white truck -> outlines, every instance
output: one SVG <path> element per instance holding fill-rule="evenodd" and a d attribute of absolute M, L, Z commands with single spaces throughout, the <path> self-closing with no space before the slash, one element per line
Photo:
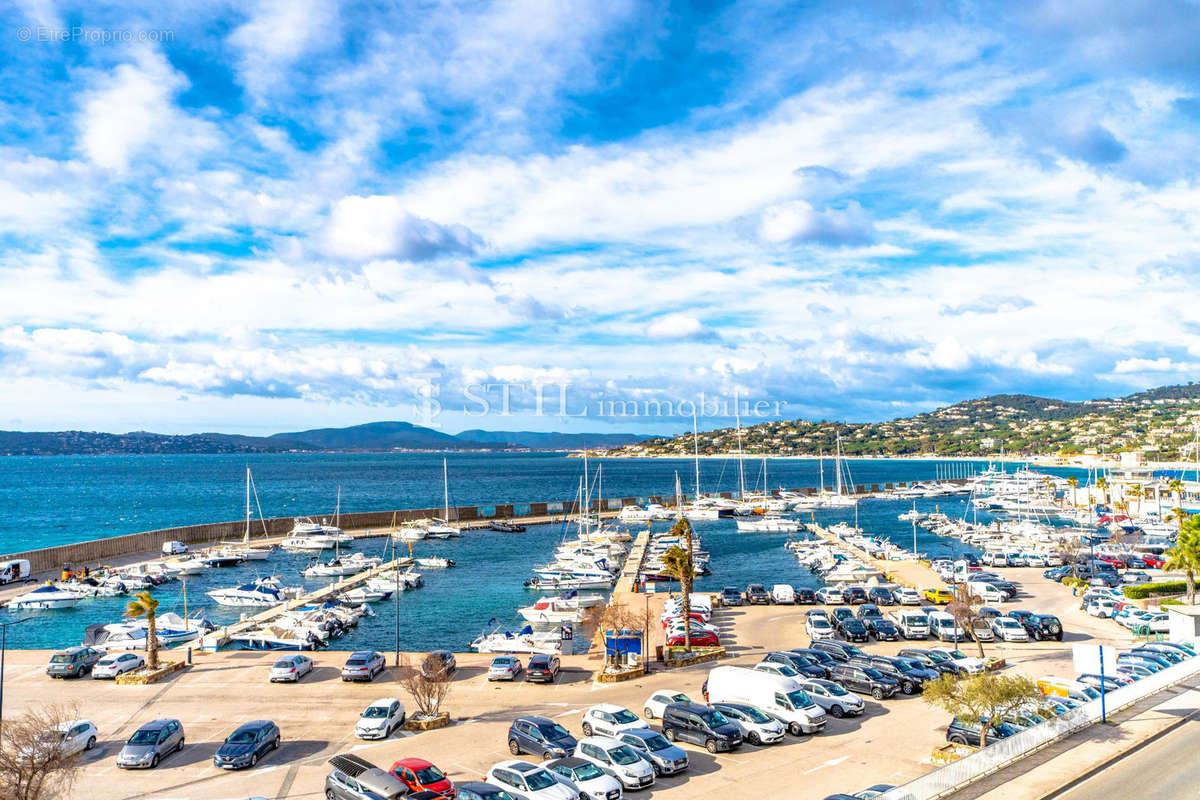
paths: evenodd
<path fill-rule="evenodd" d="M 929 634 L 929 622 L 925 613 L 918 609 L 901 609 L 887 614 L 905 639 L 925 639 Z"/>
<path fill-rule="evenodd" d="M 0 562 L 0 584 L 5 584 L 30 578 L 31 574 L 30 561 L 22 559 L 15 559 Z"/>
<path fill-rule="evenodd" d="M 799 682 L 792 678 L 743 667 L 723 666 L 712 669 L 705 684 L 705 700 L 709 703 L 719 702 L 744 703 L 756 707 L 784 724 L 793 736 L 822 731 L 828 715 L 806 694 Z"/>

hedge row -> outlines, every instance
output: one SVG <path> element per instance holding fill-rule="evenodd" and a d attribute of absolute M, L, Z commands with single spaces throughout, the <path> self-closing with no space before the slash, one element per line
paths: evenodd
<path fill-rule="evenodd" d="M 1124 587 L 1123 591 L 1126 597 L 1133 599 L 1144 599 L 1154 595 L 1178 594 L 1186 591 L 1186 583 L 1181 581 L 1164 582 L 1141 584 Z"/>

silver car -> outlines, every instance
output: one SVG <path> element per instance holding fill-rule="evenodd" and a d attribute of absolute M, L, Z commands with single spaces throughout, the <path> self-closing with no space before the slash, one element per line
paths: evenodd
<path fill-rule="evenodd" d="M 142 726 L 130 737 L 117 756 L 117 766 L 124 769 L 155 768 L 161 759 L 172 753 L 182 750 L 185 741 L 183 728 L 180 722 L 174 719 L 160 719 Z"/>
<path fill-rule="evenodd" d="M 330 800 L 397 800 L 408 795 L 408 787 L 395 776 L 356 756 L 349 754 L 343 754 L 332 757 L 329 762 L 334 768 L 326 778 L 325 787 L 325 797 Z"/>

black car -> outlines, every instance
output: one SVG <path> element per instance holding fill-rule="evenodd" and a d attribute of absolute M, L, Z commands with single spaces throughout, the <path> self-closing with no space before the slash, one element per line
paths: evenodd
<path fill-rule="evenodd" d="M 926 679 L 926 674 L 924 670 L 914 670 L 906 666 L 902 666 L 893 658 L 880 655 L 872 655 L 862 659 L 852 659 L 849 663 L 853 665 L 862 665 L 876 669 L 899 683 L 901 692 L 910 695 L 922 690 Z"/>
<path fill-rule="evenodd" d="M 806 678 L 825 678 L 828 670 L 818 665 L 814 665 L 807 656 L 785 651 L 773 651 L 762 657 L 763 662 L 784 664 L 792 667 Z"/>
<path fill-rule="evenodd" d="M 512 800 L 514 795 L 501 787 L 484 782 L 472 781 L 456 784 L 454 788 L 456 800 Z"/>
<path fill-rule="evenodd" d="M 1019 619 L 1021 623 L 1031 638 L 1039 641 L 1049 639 L 1063 641 L 1063 627 L 1061 621 L 1053 615 L 1037 614 L 1030 614 Z"/>
<path fill-rule="evenodd" d="M 509 751 L 515 756 L 527 753 L 540 756 L 545 759 L 564 757 L 573 753 L 578 742 L 565 728 L 549 718 L 538 716 L 525 716 L 516 718 L 511 724 L 507 736 Z"/>
<path fill-rule="evenodd" d="M 739 748 L 742 742 L 741 729 L 718 711 L 708 706 L 695 703 L 670 703 L 664 709 L 661 723 L 663 734 L 670 742 L 684 741 L 703 746 L 711 753 Z"/>
<path fill-rule="evenodd" d="M 724 587 L 721 592 L 720 597 L 721 604 L 727 606 L 741 606 L 744 602 L 742 594 L 736 587 Z"/>
<path fill-rule="evenodd" d="M 745 598 L 748 604 L 769 604 L 771 599 L 770 594 L 762 583 L 752 583 L 747 586 L 745 593 Z"/>
<path fill-rule="evenodd" d="M 841 619 L 854 618 L 854 610 L 846 606 L 837 606 L 830 610 L 831 620 L 834 624 Z"/>
<path fill-rule="evenodd" d="M 451 651 L 442 649 L 430 652 L 422 662 L 421 669 L 422 674 L 427 678 L 443 674 L 447 676 L 451 675 L 457 670 L 456 658 Z"/>
<path fill-rule="evenodd" d="M 46 673 L 53 678 L 66 678 L 70 677 L 79 678 L 83 675 L 90 672 L 95 665 L 107 653 L 85 646 L 74 646 L 53 654 L 46 668 Z"/>
<path fill-rule="evenodd" d="M 809 643 L 809 649 L 821 651 L 827 654 L 837 661 L 842 662 L 848 661 L 852 657 L 856 655 L 864 655 L 863 651 L 855 646 L 846 642 L 839 642 L 827 640 L 816 640 Z"/>
<path fill-rule="evenodd" d="M 965 744 L 977 747 L 981 746 L 981 725 L 962 721 L 956 716 L 948 726 L 946 736 L 947 741 L 958 744 Z M 1009 723 L 1000 722 L 990 728 L 987 734 L 987 740 L 989 744 L 1008 737 L 1016 733 L 1017 729 Z"/>
<path fill-rule="evenodd" d="M 861 621 L 866 622 L 868 618 L 882 618 L 883 615 L 879 607 L 872 603 L 861 605 L 857 613 L 857 618 Z"/>
<path fill-rule="evenodd" d="M 274 722 L 266 720 L 256 720 L 242 725 L 226 738 L 213 757 L 214 766 L 224 769 L 237 769 L 256 766 L 260 759 L 268 753 L 278 748 L 280 743 L 280 731 Z"/>
<path fill-rule="evenodd" d="M 811 648 L 792 648 L 790 652 L 801 655 L 812 660 L 813 663 L 825 669 L 827 678 L 834 665 L 840 662 L 829 653 L 823 650 Z"/>
<path fill-rule="evenodd" d="M 852 642 L 867 642 L 869 638 L 867 628 L 859 619 L 852 618 L 838 620 L 835 624 L 835 630 L 846 640 Z"/>
<path fill-rule="evenodd" d="M 899 650 L 898 656 L 914 660 L 929 669 L 934 670 L 941 674 L 959 675 L 959 668 L 949 658 L 936 658 L 930 655 L 927 651 L 914 648 L 907 648 Z"/>
<path fill-rule="evenodd" d="M 896 604 L 896 600 L 891 590 L 885 587 L 872 587 L 868 592 L 868 597 L 871 602 L 881 606 L 888 606 Z"/>
<path fill-rule="evenodd" d="M 817 599 L 814 589 L 804 587 L 794 589 L 795 601 L 796 604 L 817 604 Z"/>
<path fill-rule="evenodd" d="M 861 587 L 850 587 L 844 591 L 845 601 L 851 604 L 859 604 L 868 602 L 868 596 L 866 590 Z"/>
<path fill-rule="evenodd" d="M 865 621 L 869 634 L 873 635 L 877 641 L 898 641 L 900 637 L 900 631 L 892 621 L 881 617 L 879 618 L 869 618 Z"/>
<path fill-rule="evenodd" d="M 526 668 L 526 682 L 554 682 L 558 677 L 561 670 L 560 659 L 556 656 L 541 654 L 534 654 L 530 659 Z"/>
<path fill-rule="evenodd" d="M 893 697 L 899 688 L 899 682 L 877 670 L 868 666 L 847 663 L 841 664 L 834 668 L 831 679 L 847 690 L 862 693 L 868 693 L 877 700 Z"/>

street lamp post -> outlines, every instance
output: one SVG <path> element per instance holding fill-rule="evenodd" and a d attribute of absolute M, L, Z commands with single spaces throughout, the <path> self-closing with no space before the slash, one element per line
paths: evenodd
<path fill-rule="evenodd" d="M 13 621 L 0 623 L 0 736 L 2 736 L 3 726 L 3 686 L 7 633 L 8 627 L 29 621 L 33 617 L 28 617 Z"/>

